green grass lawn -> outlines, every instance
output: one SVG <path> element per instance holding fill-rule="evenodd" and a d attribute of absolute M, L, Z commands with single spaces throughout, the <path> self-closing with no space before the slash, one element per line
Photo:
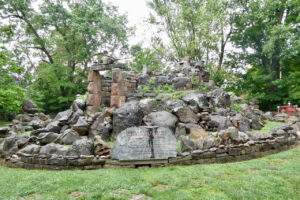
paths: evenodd
<path fill-rule="evenodd" d="M 279 127 L 283 125 L 285 123 L 280 122 L 268 121 L 267 122 L 264 127 L 260 130 L 252 130 L 253 133 L 269 133 L 270 130 L 275 127 Z"/>
<path fill-rule="evenodd" d="M 65 199 L 99 199 L 131 199 L 134 195 L 143 194 L 154 199 L 170 200 L 193 199 L 269 199 L 273 200 L 278 199 L 300 199 L 300 147 L 291 150 L 259 159 L 236 163 L 204 165 L 180 166 L 175 166 L 160 168 L 153 168 L 131 169 L 124 168 L 118 169 L 103 169 L 91 171 L 45 171 L 33 170 L 29 171 L 22 169 L 11 169 L 0 166 L 0 199 Z"/>
<path fill-rule="evenodd" d="M 2 127 L 6 125 L 11 123 L 12 122 L 4 121 L 0 121 L 0 127 Z"/>

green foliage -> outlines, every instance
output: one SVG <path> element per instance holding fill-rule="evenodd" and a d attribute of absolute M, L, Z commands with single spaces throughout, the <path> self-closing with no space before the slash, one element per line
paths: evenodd
<path fill-rule="evenodd" d="M 239 63 L 245 63 L 249 66 L 246 70 L 246 74 L 242 74 L 238 75 L 240 79 L 239 87 L 234 89 L 236 93 L 248 93 L 250 97 L 256 97 L 260 102 L 260 108 L 267 110 L 276 110 L 277 105 L 281 105 L 290 101 L 295 104 L 300 103 L 299 73 L 300 59 L 299 61 L 300 41 L 299 22 L 300 3 L 296 0 L 287 1 L 275 0 L 257 0 L 259 1 L 239 2 L 235 2 L 238 8 L 234 15 L 234 21 L 235 29 L 231 39 L 235 45 L 243 48 L 245 50 L 233 55 Z M 234 62 L 233 65 L 237 70 L 244 66 L 242 66 Z"/>
<path fill-rule="evenodd" d="M 173 87 L 167 84 L 163 84 L 165 85 L 160 85 L 157 87 L 153 89 L 153 92 L 157 95 L 163 93 L 172 93 L 176 91 L 172 88 Z"/>
<path fill-rule="evenodd" d="M 9 19 L 10 26 L 3 25 L 0 28 L 5 31 L 0 36 L 5 39 L 6 45 L 10 45 L 14 55 L 23 66 L 33 66 L 26 68 L 26 74 L 35 72 L 28 84 L 30 84 L 30 90 L 29 95 L 41 107 L 47 112 L 51 112 L 66 109 L 74 98 L 76 94 L 81 94 L 85 92 L 87 85 L 86 80 L 88 69 L 88 64 L 99 56 L 99 52 L 106 50 L 113 54 L 116 51 L 126 52 L 127 46 L 127 33 L 131 31 L 127 26 L 127 19 L 125 15 L 119 15 L 116 7 L 105 3 L 100 0 L 71 1 L 67 0 L 53 1 L 43 0 L 37 4 L 35 0 L 8 0 L 6 1 L 0 1 L 0 18 L 5 19 Z M 34 58 L 34 62 L 29 59 Z"/>
<path fill-rule="evenodd" d="M 76 199 L 133 199 L 133 195 L 144 194 L 150 197 L 154 200 L 159 199 L 169 200 L 180 199 L 196 200 L 201 199 L 269 199 L 297 199 L 300 195 L 300 172 L 300 148 L 294 149 L 258 159 L 247 161 L 223 164 L 219 164 L 180 166 L 171 166 L 163 167 L 131 169 L 132 168 L 103 169 L 86 171 L 84 170 L 64 170 L 60 171 L 40 170 L 29 170 L 0 167 L 0 193 L 2 199 L 30 199 L 27 197 L 36 195 L 38 199 L 75 199 L 71 195 L 75 193 L 84 195 Z M 99 179 L 94 177 L 101 177 L 101 185 L 99 185 Z M 166 186 L 163 190 L 160 186 Z"/>
<path fill-rule="evenodd" d="M 206 86 L 204 85 L 199 85 L 195 90 L 195 91 L 200 92 L 206 92 L 207 90 Z"/>
<path fill-rule="evenodd" d="M 180 92 L 175 92 L 173 95 L 173 99 L 180 99 L 188 95 L 188 93 Z"/>
<path fill-rule="evenodd" d="M 239 104 L 231 104 L 231 107 L 230 105 L 231 110 L 237 111 L 239 113 L 243 113 L 241 108 Z"/>
<path fill-rule="evenodd" d="M 147 93 L 151 92 L 151 89 L 147 86 L 143 86 L 142 91 L 144 92 L 142 93 Z"/>
<path fill-rule="evenodd" d="M 162 64 L 160 58 L 159 59 L 155 51 L 153 51 L 149 48 L 142 49 L 142 47 L 138 45 L 136 45 L 131 48 L 131 52 L 134 57 L 133 61 L 130 64 L 131 68 L 135 68 L 138 72 L 142 72 L 144 66 L 148 67 L 151 71 L 161 71 L 162 69 Z"/>
<path fill-rule="evenodd" d="M 13 77 L 13 75 L 18 76 L 24 70 L 22 67 L 18 67 L 15 62 L 12 61 L 5 48 L 0 48 L 0 103 L 0 114 L 5 115 L 11 113 L 18 112 L 20 111 L 22 102 L 25 98 L 25 90 L 19 86 L 17 82 Z"/>
<path fill-rule="evenodd" d="M 100 105 L 98 108 L 98 112 L 102 112 L 104 107 L 106 107 L 104 105 Z"/>
<path fill-rule="evenodd" d="M 156 85 L 155 84 L 155 77 L 151 77 L 149 81 L 149 85 L 152 86 Z"/>

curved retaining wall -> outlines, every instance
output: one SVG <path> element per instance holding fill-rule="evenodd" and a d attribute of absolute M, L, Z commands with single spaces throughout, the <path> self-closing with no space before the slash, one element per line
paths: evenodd
<path fill-rule="evenodd" d="M 19 153 L 5 159 L 0 159 L 0 164 L 9 167 L 16 168 L 35 169 L 58 170 L 86 170 L 104 168 L 133 167 L 137 168 L 143 166 L 156 167 L 176 165 L 207 164 L 232 162 L 248 160 L 262 157 L 268 155 L 291 149 L 300 145 L 300 138 L 292 137 L 287 138 L 277 138 L 270 140 L 251 142 L 245 144 L 225 146 L 223 145 L 218 148 L 212 148 L 206 151 L 198 150 L 188 153 L 183 153 L 182 155 L 175 158 L 163 159 L 139 160 L 121 161 L 107 159 L 103 160 L 93 156 L 79 156 L 81 157 L 68 156 L 64 157 L 60 156 L 47 156 L 23 154 Z"/>

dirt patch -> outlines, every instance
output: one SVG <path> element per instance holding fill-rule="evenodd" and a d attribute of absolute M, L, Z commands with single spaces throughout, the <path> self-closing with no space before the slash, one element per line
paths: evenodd
<path fill-rule="evenodd" d="M 144 194 L 140 194 L 136 195 L 133 195 L 131 199 L 129 200 L 148 200 L 152 199 L 152 198 Z"/>
<path fill-rule="evenodd" d="M 37 193 L 29 195 L 19 198 L 21 199 L 19 200 L 33 200 L 41 197 L 41 195 Z"/>
<path fill-rule="evenodd" d="M 121 188 L 117 188 L 119 189 L 116 189 L 110 192 L 109 194 L 111 195 L 115 195 L 124 196 L 128 194 L 129 192 L 130 194 L 130 191 L 126 189 Z"/>
<path fill-rule="evenodd" d="M 79 191 L 75 191 L 71 193 L 70 192 L 69 196 L 74 198 L 78 198 L 83 197 L 85 193 Z"/>

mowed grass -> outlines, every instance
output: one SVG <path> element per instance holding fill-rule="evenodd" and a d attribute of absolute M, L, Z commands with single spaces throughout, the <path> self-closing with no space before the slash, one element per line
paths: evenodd
<path fill-rule="evenodd" d="M 12 122 L 4 121 L 0 121 L 0 127 L 2 127 L 11 123 Z"/>
<path fill-rule="evenodd" d="M 236 163 L 204 165 L 178 166 L 165 167 L 161 168 L 149 168 L 131 169 L 127 168 L 115 169 L 103 169 L 91 171 L 51 171 L 15 169 L 0 167 L 0 199 L 56 199 L 130 199 L 135 195 L 143 194 L 153 199 L 170 200 L 178 199 L 179 200 L 184 199 L 188 200 L 195 199 L 268 199 L 272 200 L 279 199 L 300 199 L 300 147 L 291 150 L 259 159 Z"/>
<path fill-rule="evenodd" d="M 260 130 L 252 130 L 253 133 L 269 133 L 270 130 L 275 127 L 279 127 L 283 125 L 284 123 L 281 122 L 267 121 L 264 127 Z"/>

